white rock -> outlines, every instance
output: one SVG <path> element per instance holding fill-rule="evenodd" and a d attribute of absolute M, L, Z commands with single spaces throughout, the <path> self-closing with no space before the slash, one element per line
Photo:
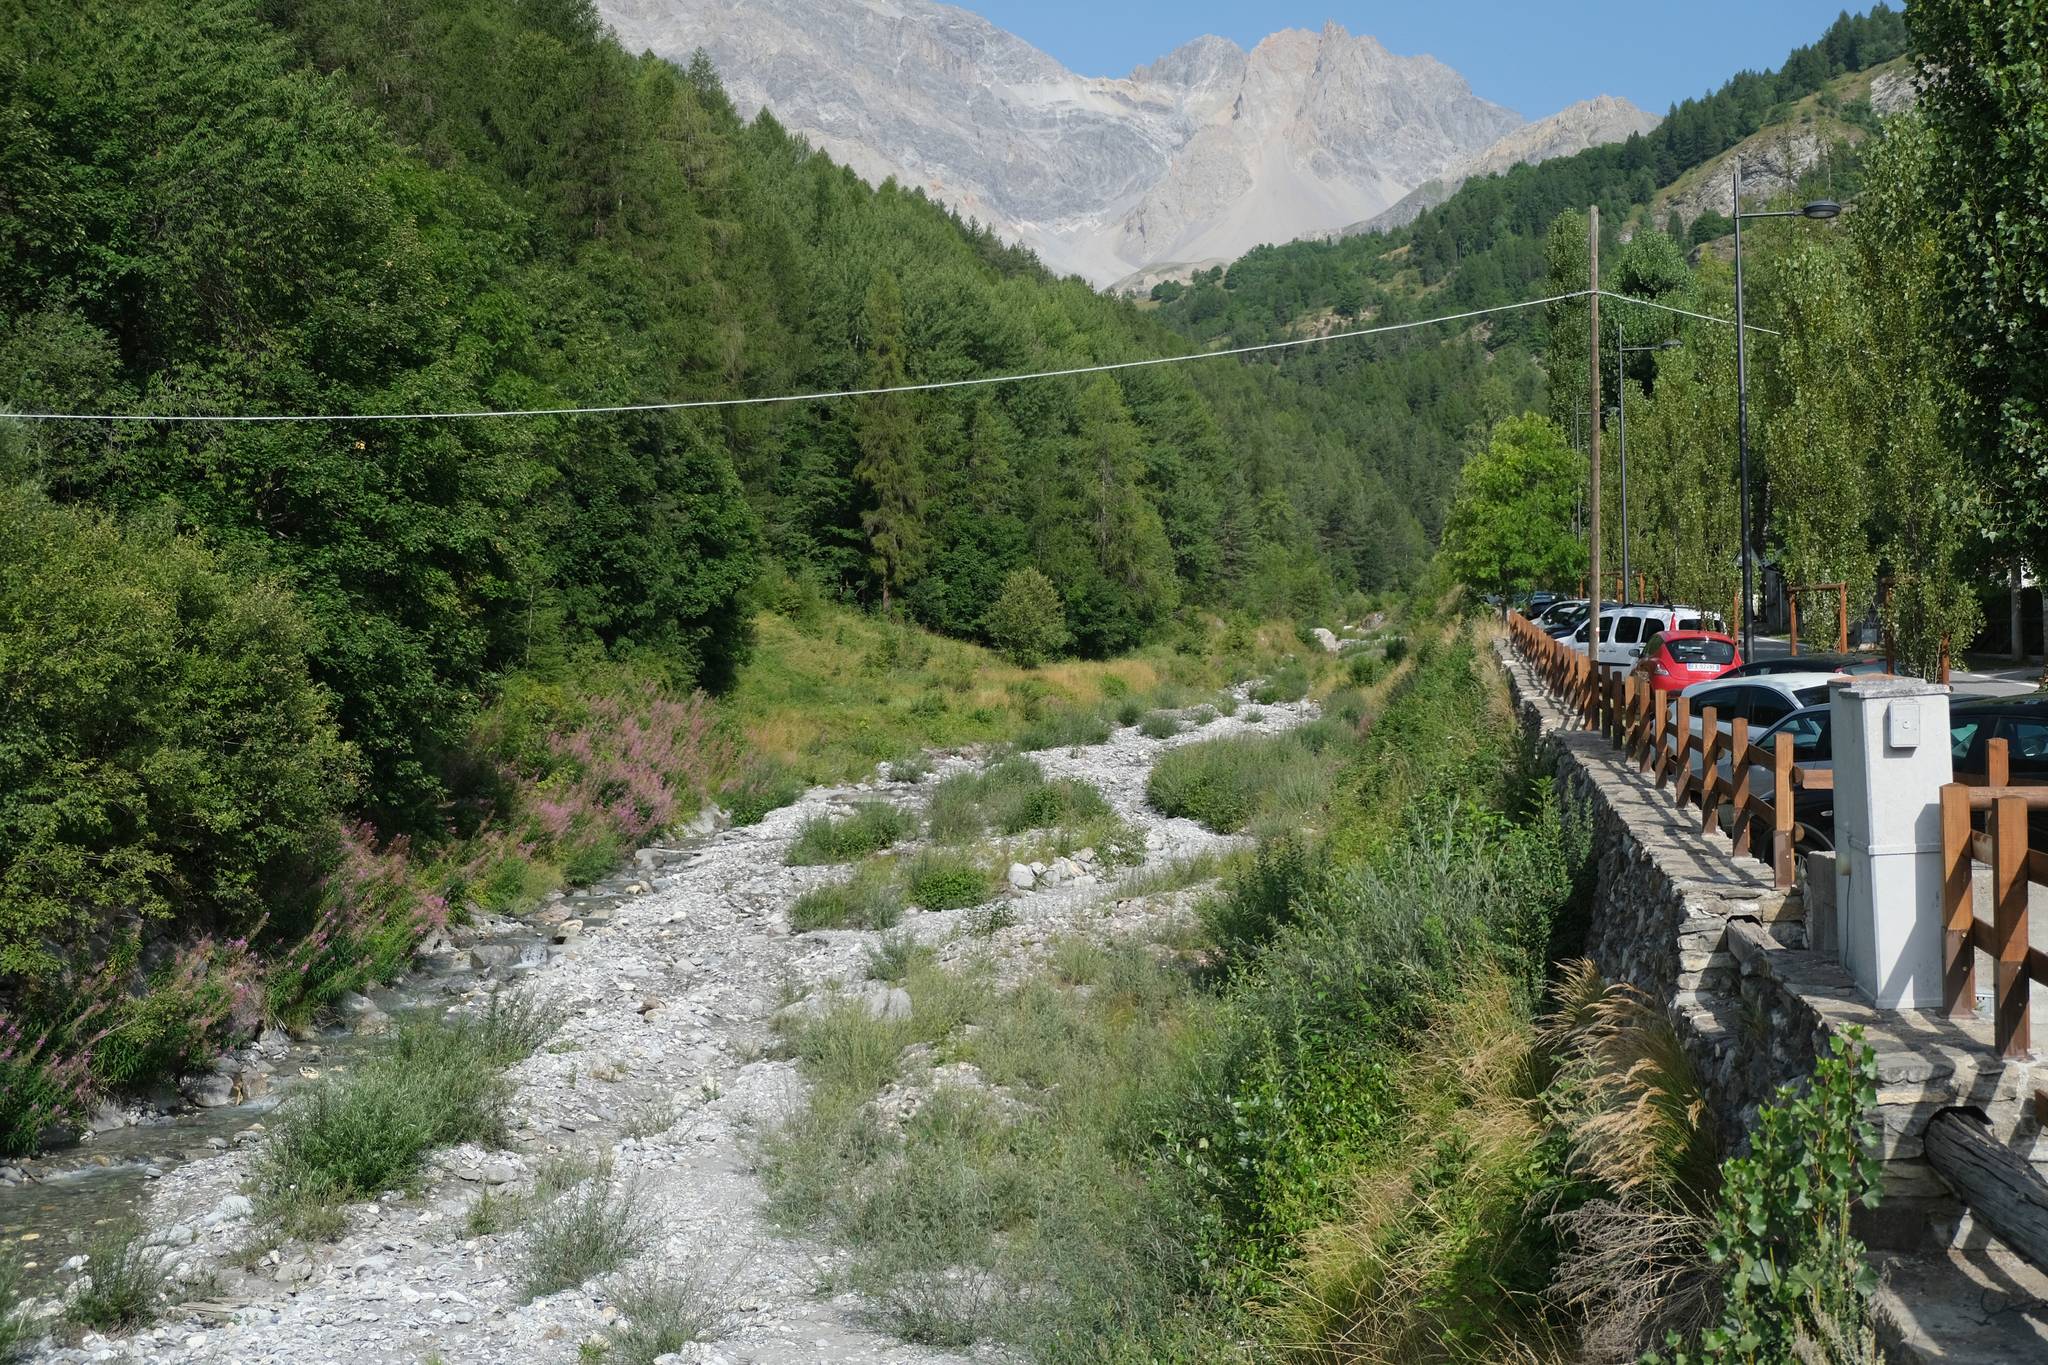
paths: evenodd
<path fill-rule="evenodd" d="M 1021 891 L 1028 891 L 1035 885 L 1036 875 L 1030 866 L 1022 863 L 1012 863 L 1008 868 L 1007 879 L 1010 886 Z"/>

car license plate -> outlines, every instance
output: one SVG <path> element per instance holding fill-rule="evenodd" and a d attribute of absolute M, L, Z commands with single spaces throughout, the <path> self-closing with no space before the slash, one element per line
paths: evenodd
<path fill-rule="evenodd" d="M 1703 663 L 1695 662 L 1686 664 L 1687 669 L 1692 672 L 1710 672 L 1715 671 L 1718 666 L 1710 663 Z"/>

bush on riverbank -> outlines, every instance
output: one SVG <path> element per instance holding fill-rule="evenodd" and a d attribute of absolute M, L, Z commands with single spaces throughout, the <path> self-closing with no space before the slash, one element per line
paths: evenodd
<path fill-rule="evenodd" d="M 425 1157 L 435 1149 L 467 1141 L 496 1145 L 504 1139 L 504 1109 L 511 1090 L 502 1073 L 533 1050 L 555 1028 L 555 1020 L 521 1001 L 493 996 L 486 1013 L 410 1024 L 400 1031 L 390 1048 L 349 1075 L 325 1081 L 287 1102 L 257 1160 L 254 1175 L 259 1216 L 291 1236 L 328 1239 L 343 1231 L 342 1207 L 393 1189 L 414 1189 L 423 1176 Z"/>

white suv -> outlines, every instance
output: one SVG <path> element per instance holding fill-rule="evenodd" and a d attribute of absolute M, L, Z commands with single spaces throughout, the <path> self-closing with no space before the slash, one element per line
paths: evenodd
<path fill-rule="evenodd" d="M 1603 606 L 1600 621 L 1602 635 L 1596 660 L 1605 667 L 1633 668 L 1646 647 L 1660 633 L 1671 630 L 1715 629 L 1716 619 L 1692 606 L 1629 604 L 1617 607 Z M 1588 623 L 1580 626 L 1569 642 L 1571 647 L 1582 654 L 1587 650 Z"/>

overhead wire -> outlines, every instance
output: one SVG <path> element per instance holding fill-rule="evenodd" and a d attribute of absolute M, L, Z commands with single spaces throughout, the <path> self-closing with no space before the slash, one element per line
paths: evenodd
<path fill-rule="evenodd" d="M 1733 321 L 1604 290 L 1584 289 L 1535 299 L 1397 323 L 1235 347 L 1028 372 L 862 388 L 771 395 L 535 408 L 363 413 L 172 413 L 0 412 L 0 419 L 46 422 L 164 424 L 289 424 L 483 420 L 595 416 L 820 402 L 1039 381 L 1260 354 L 1395 333 L 1576 300 L 1594 295 L 1730 326 Z M 1746 323 L 1750 330 L 1778 334 Z"/>

